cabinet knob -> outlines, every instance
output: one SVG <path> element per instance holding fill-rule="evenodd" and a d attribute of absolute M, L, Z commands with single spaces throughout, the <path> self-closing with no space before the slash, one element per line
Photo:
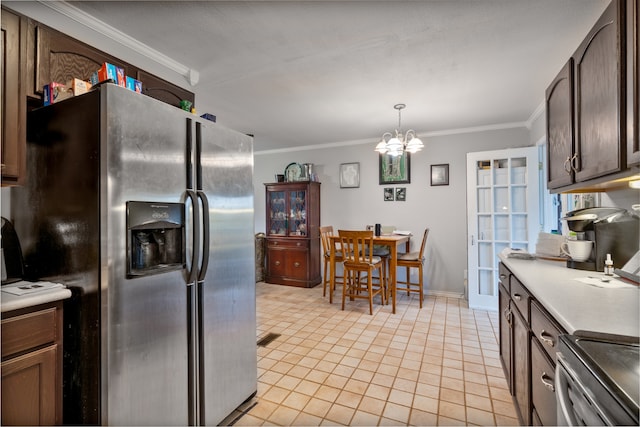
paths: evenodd
<path fill-rule="evenodd" d="M 543 372 L 540 378 L 541 381 L 544 386 L 548 389 L 553 392 L 555 392 L 555 388 L 553 379 L 546 374 L 546 372 Z"/>
<path fill-rule="evenodd" d="M 516 293 L 516 294 L 513 295 L 513 298 L 517 301 L 521 301 L 522 299 L 521 295 Z"/>
<path fill-rule="evenodd" d="M 540 332 L 539 337 L 539 339 L 543 342 L 551 347 L 554 347 L 555 345 L 551 335 L 549 335 L 544 329 Z"/>
<path fill-rule="evenodd" d="M 507 278 L 507 275 L 503 273 L 504 274 L 500 274 L 499 277 L 499 278 L 501 281 Z"/>
<path fill-rule="evenodd" d="M 275 265 L 278 266 L 281 264 L 280 261 L 275 261 Z"/>
<path fill-rule="evenodd" d="M 298 262 L 294 262 L 294 267 L 296 267 L 296 268 L 300 266 L 300 263 Z"/>
<path fill-rule="evenodd" d="M 297 242 L 297 244 L 296 244 L 298 247 L 302 245 L 302 243 L 301 242 Z"/>

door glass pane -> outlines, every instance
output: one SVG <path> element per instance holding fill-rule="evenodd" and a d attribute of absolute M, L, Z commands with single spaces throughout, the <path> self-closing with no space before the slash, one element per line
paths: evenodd
<path fill-rule="evenodd" d="M 493 239 L 493 235 L 492 231 L 493 229 L 491 221 L 491 215 L 478 215 L 478 240 L 489 240 Z"/>
<path fill-rule="evenodd" d="M 508 159 L 495 159 L 493 163 L 494 185 L 508 185 L 508 166 L 509 164 Z"/>
<path fill-rule="evenodd" d="M 495 240 L 504 241 L 510 239 L 509 226 L 509 219 L 508 215 L 496 215 L 494 220 L 495 224 L 494 230 Z"/>
<path fill-rule="evenodd" d="M 523 213 L 527 211 L 526 200 L 526 187 L 512 187 L 512 204 L 511 211 L 515 213 Z"/>
<path fill-rule="evenodd" d="M 523 158 L 513 158 L 511 166 L 512 166 L 511 171 L 511 184 L 522 185 L 526 183 L 526 158 L 522 157 Z"/>
<path fill-rule="evenodd" d="M 523 242 L 527 242 L 527 217 L 525 213 L 521 215 L 513 215 L 512 219 L 513 229 L 512 233 L 514 241 Z"/>
<path fill-rule="evenodd" d="M 509 192 L 507 187 L 494 187 L 494 207 L 493 211 L 496 213 L 509 213 L 509 202 L 508 198 Z"/>
<path fill-rule="evenodd" d="M 491 170 L 490 172 L 491 162 L 488 160 L 482 160 L 477 162 L 477 177 L 476 184 L 479 186 L 491 186 Z"/>
<path fill-rule="evenodd" d="M 494 289 L 495 287 L 493 281 L 493 270 L 480 270 L 478 280 L 478 295 L 491 296 L 495 295 Z"/>
<path fill-rule="evenodd" d="M 487 213 L 491 212 L 491 192 L 490 188 L 479 188 L 477 191 L 477 211 L 480 213 Z"/>

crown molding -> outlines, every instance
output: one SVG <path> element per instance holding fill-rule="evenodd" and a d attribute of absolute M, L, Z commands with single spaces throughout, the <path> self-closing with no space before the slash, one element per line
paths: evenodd
<path fill-rule="evenodd" d="M 199 80 L 199 72 L 180 63 L 139 41 L 131 37 L 119 30 L 90 15 L 65 1 L 52 1 L 38 0 L 39 3 L 106 37 L 120 45 L 133 51 L 184 77 L 191 86 L 195 86 Z"/>

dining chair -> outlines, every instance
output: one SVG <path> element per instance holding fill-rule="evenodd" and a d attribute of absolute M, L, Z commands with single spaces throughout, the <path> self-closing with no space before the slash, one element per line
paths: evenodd
<path fill-rule="evenodd" d="M 332 302 L 332 298 L 335 285 L 340 278 L 339 283 L 343 284 L 344 281 L 342 276 L 335 275 L 335 283 L 332 284 L 330 278 L 329 267 L 335 272 L 336 265 L 343 262 L 342 252 L 337 248 L 335 249 L 334 264 L 330 266 L 331 252 L 330 252 L 332 243 L 330 237 L 334 235 L 334 231 L 333 226 L 323 226 L 319 227 L 323 252 L 324 263 L 323 286 L 323 297 L 326 296 L 327 285 L 329 285 L 330 298 L 330 302 Z"/>
<path fill-rule="evenodd" d="M 368 299 L 369 303 L 370 314 L 373 314 L 373 299 L 376 295 L 380 295 L 381 303 L 385 304 L 386 284 L 385 277 L 382 273 L 383 261 L 380 257 L 373 255 L 373 231 L 345 230 L 338 230 L 343 258 L 344 273 L 344 280 L 342 296 L 342 311 L 345 307 L 345 302 L 347 295 L 352 302 L 355 298 Z M 378 272 L 378 277 L 374 277 L 374 272 Z"/>
<path fill-rule="evenodd" d="M 397 268 L 405 268 L 406 274 L 406 281 L 401 281 L 396 278 L 396 295 L 398 291 L 406 291 L 409 296 L 411 292 L 418 293 L 419 297 L 420 308 L 422 308 L 423 302 L 423 266 L 425 258 L 424 255 L 424 251 L 429 232 L 429 228 L 424 229 L 423 237 L 419 252 L 411 252 L 400 254 L 398 254 L 397 263 Z M 411 281 L 410 277 L 411 269 L 416 267 L 418 270 L 418 282 L 416 283 Z M 413 287 L 417 285 L 417 289 Z"/>

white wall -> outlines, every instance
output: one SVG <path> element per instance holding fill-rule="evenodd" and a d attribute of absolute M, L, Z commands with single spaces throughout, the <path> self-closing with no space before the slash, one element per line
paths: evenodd
<path fill-rule="evenodd" d="M 312 150 L 256 153 L 254 173 L 255 203 L 255 232 L 265 232 L 265 196 L 264 183 L 274 182 L 274 174 L 282 173 L 289 162 L 312 163 L 321 183 L 321 225 L 333 225 L 335 229 L 362 229 L 368 224 L 394 225 L 397 229 L 410 230 L 415 236 L 420 236 L 426 226 L 431 229 L 426 250 L 425 284 L 427 292 L 460 295 L 465 294 L 464 271 L 467 267 L 466 208 L 466 153 L 530 145 L 528 129 L 517 128 L 427 137 L 423 138 L 426 148 L 411 157 L 411 184 L 379 185 L 378 170 L 378 154 L 373 150 L 377 141 L 373 140 L 365 144 L 322 147 Z M 340 163 L 360 162 L 360 187 L 344 189 L 339 188 L 338 173 Z M 430 186 L 430 164 L 448 163 L 450 168 L 449 186 Z M 388 186 L 407 188 L 406 202 L 384 202 L 382 189 Z M 419 237 L 412 241 L 412 249 L 419 249 Z"/>

